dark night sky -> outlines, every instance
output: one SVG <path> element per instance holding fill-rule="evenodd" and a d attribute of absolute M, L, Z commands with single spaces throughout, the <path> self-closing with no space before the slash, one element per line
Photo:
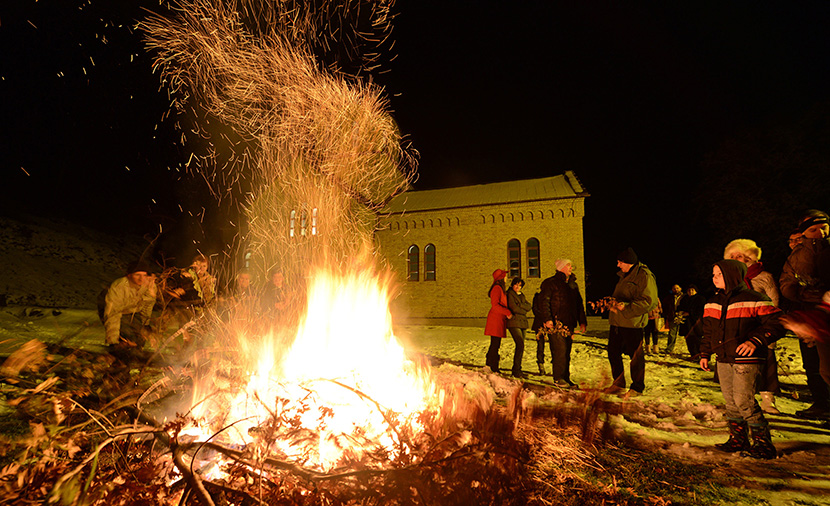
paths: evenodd
<path fill-rule="evenodd" d="M 374 79 L 387 88 L 395 118 L 421 154 L 418 189 L 533 178 L 574 170 L 590 193 L 585 224 L 587 270 L 593 274 L 595 297 L 614 285 L 615 252 L 630 244 L 656 273 L 661 287 L 675 280 L 690 281 L 696 224 L 686 210 L 697 185 L 701 160 L 727 138 L 755 125 L 797 115 L 830 97 L 830 3 L 825 1 L 731 2 L 475 2 L 398 1 L 393 55 Z M 194 205 L 200 200 L 172 183 L 180 174 L 170 170 L 187 155 L 171 141 L 171 126 L 158 123 L 168 104 L 136 35 L 125 29 L 148 1 L 17 0 L 0 6 L 0 78 L 2 210 L 15 209 L 71 217 L 106 229 L 126 220 L 151 232 L 158 220 L 181 221 L 176 204 Z M 189 192 L 201 192 L 195 182 Z"/>

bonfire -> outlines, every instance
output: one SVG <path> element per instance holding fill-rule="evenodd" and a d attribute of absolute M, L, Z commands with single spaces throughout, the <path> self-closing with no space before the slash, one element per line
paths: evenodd
<path fill-rule="evenodd" d="M 59 393 L 49 380 L 30 389 L 15 402 L 39 421 L 26 451 L 43 451 L 37 466 L 26 468 L 25 456 L 3 470 L 8 497 L 19 502 L 38 497 L 62 504 L 521 504 L 528 502 L 529 440 L 536 440 L 547 458 L 584 458 L 578 442 L 595 440 L 605 404 L 595 395 L 576 396 L 536 425 L 529 425 L 533 395 L 508 381 L 509 403 L 499 403 L 491 382 L 507 382 L 449 366 L 436 369 L 407 351 L 394 336 L 389 308 L 395 281 L 388 267 L 378 264 L 372 243 L 377 211 L 414 180 L 415 158 L 388 111 L 380 89 L 317 60 L 348 40 L 346 55 L 367 71 L 377 62 L 377 51 L 357 51 L 388 42 L 393 2 L 361 1 L 300 3 L 251 0 L 178 0 L 171 4 L 170 15 L 151 15 L 140 23 L 162 81 L 169 87 L 172 113 L 184 127 L 183 140 L 194 152 L 189 170 L 206 180 L 213 195 L 238 199 L 248 222 L 239 228 L 239 250 L 226 253 L 228 258 L 248 258 L 254 271 L 263 274 L 278 266 L 290 281 L 286 296 L 291 302 L 278 318 L 263 316 L 240 301 L 206 313 L 188 332 L 200 346 L 176 363 L 162 350 L 136 375 L 101 370 L 104 379 Z M 21 362 L 17 356 L 7 364 L 9 376 L 42 367 L 32 357 L 47 355 L 34 344 Z M 549 423 L 572 428 L 573 442 L 551 448 L 550 437 L 541 435 Z M 107 390 L 121 393 L 92 408 L 89 398 L 105 399 Z"/>

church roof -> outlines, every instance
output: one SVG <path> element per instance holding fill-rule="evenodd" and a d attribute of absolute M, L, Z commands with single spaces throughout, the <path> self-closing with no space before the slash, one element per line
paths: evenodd
<path fill-rule="evenodd" d="M 563 174 L 542 178 L 494 183 L 433 190 L 408 191 L 392 199 L 381 212 L 385 214 L 466 207 L 510 203 L 569 198 L 589 196 L 572 171 L 567 171 Z"/>

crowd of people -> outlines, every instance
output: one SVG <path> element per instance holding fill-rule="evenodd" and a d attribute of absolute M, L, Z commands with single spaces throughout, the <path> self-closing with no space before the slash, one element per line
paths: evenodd
<path fill-rule="evenodd" d="M 148 354 L 142 350 L 150 337 L 167 330 L 171 324 L 177 329 L 176 335 L 181 335 L 184 344 L 191 340 L 187 330 L 198 318 L 210 311 L 220 312 L 231 318 L 242 317 L 246 322 L 263 321 L 273 324 L 279 320 L 287 305 L 283 274 L 279 268 L 270 271 L 266 283 L 258 289 L 253 288 L 249 271 L 241 268 L 232 284 L 219 294 L 216 278 L 209 270 L 210 260 L 199 253 L 187 268 L 167 268 L 157 275 L 148 263 L 141 261 L 130 262 L 126 270 L 126 275 L 115 280 L 98 295 L 98 313 L 105 330 L 105 342 L 111 355 L 125 363 Z"/>
<path fill-rule="evenodd" d="M 608 310 L 609 328 L 607 354 L 613 382 L 605 391 L 626 398 L 641 395 L 646 387 L 645 354 L 660 353 L 659 337 L 666 336 L 662 353 L 677 355 L 676 343 L 683 338 L 690 358 L 705 371 L 713 371 L 724 399 L 730 439 L 716 446 L 719 450 L 767 460 L 776 457 L 765 414 L 778 414 L 774 396 L 780 393 L 775 343 L 789 331 L 798 337 L 812 405 L 795 413 L 798 417 L 820 420 L 830 428 L 830 233 L 830 217 L 824 211 L 806 211 L 789 237 L 790 254 L 778 279 L 761 264 L 762 250 L 752 239 L 733 239 L 724 249 L 723 258 L 712 264 L 712 280 L 716 294 L 707 300 L 692 284 L 684 289 L 676 283 L 665 297 L 659 299 L 654 275 L 630 247 L 617 254 L 618 281 L 612 294 L 593 307 Z M 492 372 L 499 372 L 499 346 L 507 328 L 516 344 L 512 372 L 515 378 L 527 377 L 521 368 L 529 310 L 533 311 L 531 330 L 536 334 L 539 374 L 547 375 L 544 358 L 545 342 L 550 347 L 553 382 L 559 388 L 574 388 L 570 378 L 570 357 L 574 331 L 586 332 L 585 308 L 572 272 L 573 262 L 558 258 L 554 275 L 544 280 L 530 305 L 522 292 L 524 281 L 516 277 L 508 290 L 504 287 L 505 271 L 497 269 L 488 295 L 492 301 L 484 334 L 492 338 L 485 362 Z M 628 380 L 624 366 L 624 355 L 629 357 Z"/>

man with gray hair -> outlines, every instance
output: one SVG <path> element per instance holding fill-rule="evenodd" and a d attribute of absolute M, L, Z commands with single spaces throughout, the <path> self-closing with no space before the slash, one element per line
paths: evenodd
<path fill-rule="evenodd" d="M 545 375 L 544 360 L 545 341 L 548 341 L 551 353 L 552 373 L 555 385 L 566 389 L 574 384 L 570 380 L 570 356 L 574 329 L 579 326 L 581 332 L 585 332 L 587 325 L 587 319 L 577 291 L 568 284 L 573 270 L 573 262 L 568 259 L 557 259 L 554 263 L 558 272 L 542 282 L 539 293 L 534 298 L 533 310 L 534 320 L 531 329 L 537 333 L 537 362 L 540 374 Z"/>

